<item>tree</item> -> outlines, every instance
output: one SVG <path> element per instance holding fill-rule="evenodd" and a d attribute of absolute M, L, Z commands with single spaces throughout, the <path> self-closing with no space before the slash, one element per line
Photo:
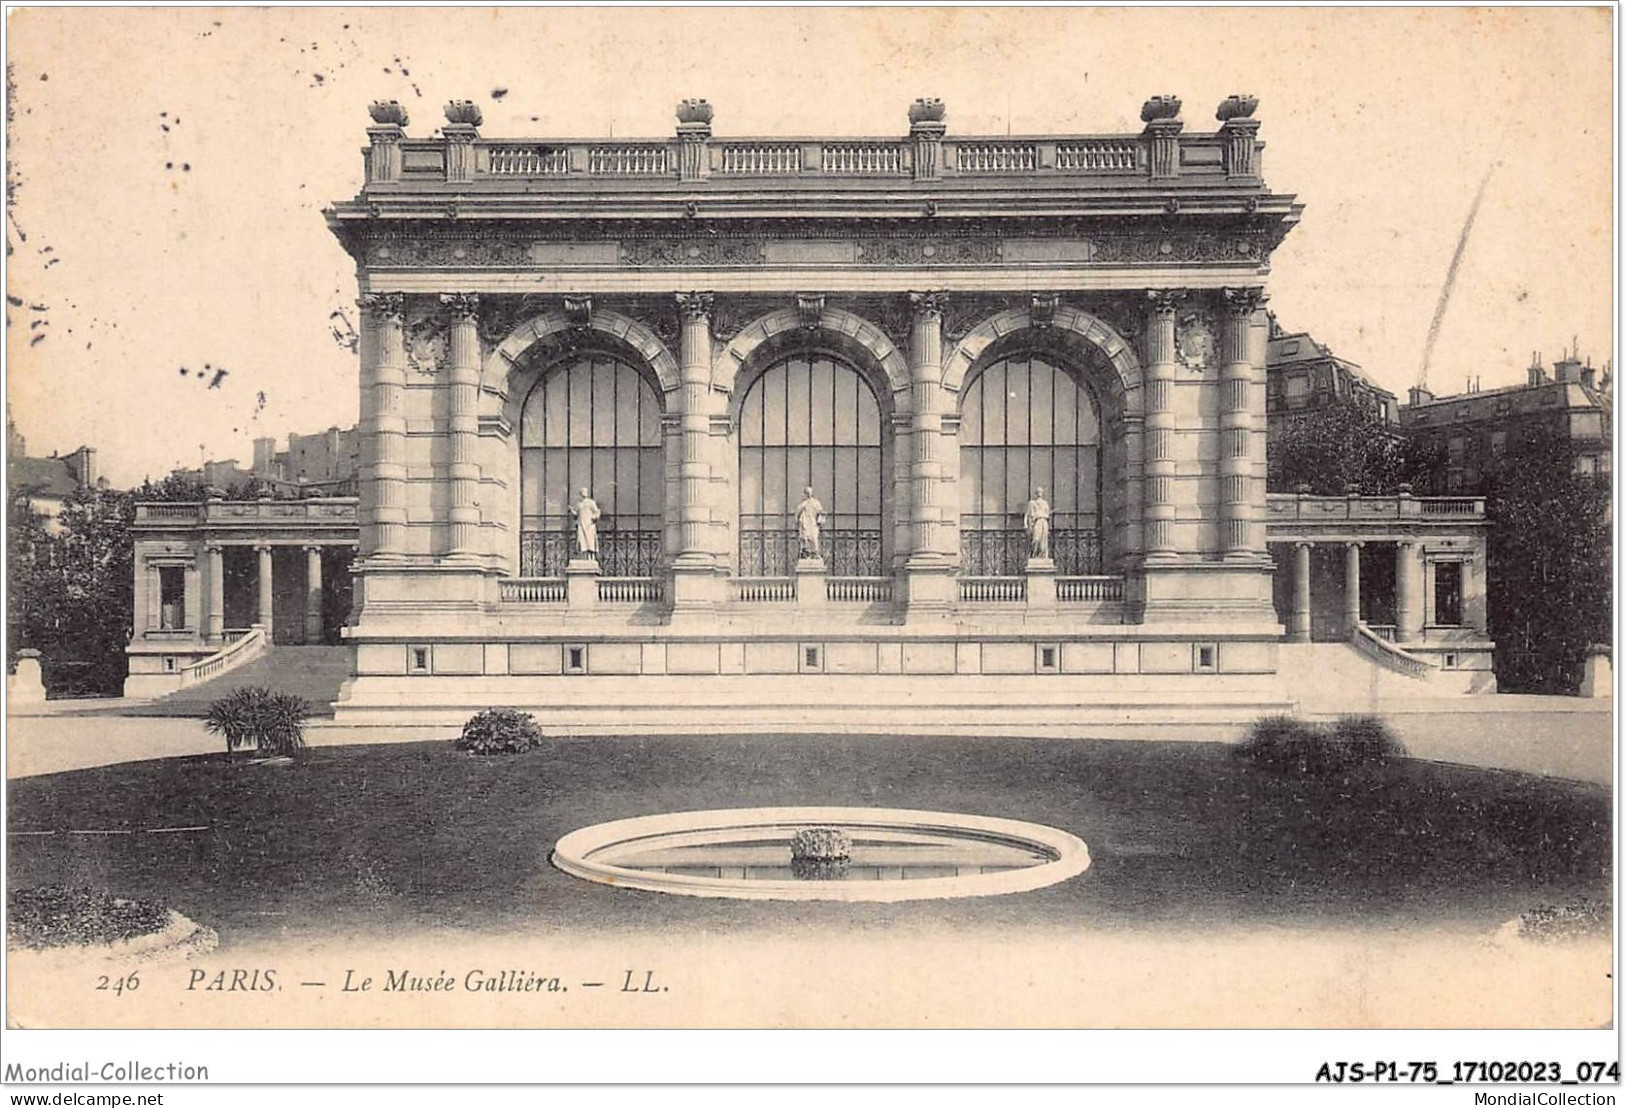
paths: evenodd
<path fill-rule="evenodd" d="M 1401 437 L 1373 411 L 1348 404 L 1336 404 L 1289 418 L 1269 439 L 1268 488 L 1271 492 L 1297 492 L 1303 485 L 1313 495 L 1343 495 L 1351 485 L 1368 495 L 1396 495 L 1402 483 L 1410 483 L 1419 494 L 1427 490 L 1432 459 L 1430 449 L 1416 440 Z"/>
<path fill-rule="evenodd" d="M 1594 643 L 1610 643 L 1612 622 L 1610 489 L 1607 481 L 1575 473 L 1573 449 L 1565 435 L 1539 426 L 1511 450 L 1489 479 L 1485 505 L 1490 522 L 1488 574 L 1490 631 L 1497 644 L 1496 668 L 1500 687 L 1509 692 L 1573 692 L 1583 672 L 1586 650 Z"/>
<path fill-rule="evenodd" d="M 25 498 L 13 497 L 8 515 L 10 663 L 18 649 L 29 647 L 39 650 L 46 684 L 53 691 L 117 693 L 127 673 L 125 650 L 132 621 L 133 594 L 131 526 L 135 499 L 130 493 L 82 487 L 68 496 L 53 532 L 27 505 Z"/>

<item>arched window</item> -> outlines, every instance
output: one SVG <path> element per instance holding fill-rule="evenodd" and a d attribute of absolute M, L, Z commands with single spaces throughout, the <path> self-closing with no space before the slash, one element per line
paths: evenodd
<path fill-rule="evenodd" d="M 1015 576 L 1023 573 L 1030 545 L 1023 523 L 1026 504 L 1040 486 L 1052 508 L 1050 546 L 1059 575 L 1092 575 L 1102 573 L 1100 497 L 1100 425 L 1098 408 L 1090 392 L 1067 373 L 1038 356 L 1021 355 L 994 362 L 977 374 L 962 390 L 960 460 L 962 572 L 969 576 Z"/>
<path fill-rule="evenodd" d="M 559 577 L 573 553 L 574 521 L 570 509 L 586 487 L 603 513 L 598 522 L 599 562 L 605 576 L 652 576 L 657 570 L 663 546 L 664 469 L 658 396 L 644 378 L 630 365 L 607 355 L 589 355 L 549 370 L 527 395 L 521 414 L 521 576 Z"/>
<path fill-rule="evenodd" d="M 882 576 L 882 509 L 883 466 L 880 409 L 873 390 L 855 369 L 839 359 L 823 355 L 797 355 L 773 364 L 750 385 L 742 401 L 739 429 L 740 544 L 738 573 L 742 576 L 787 576 L 793 573 L 799 549 L 794 512 L 808 486 L 825 509 L 826 520 L 820 538 L 827 573 L 837 576 Z"/>

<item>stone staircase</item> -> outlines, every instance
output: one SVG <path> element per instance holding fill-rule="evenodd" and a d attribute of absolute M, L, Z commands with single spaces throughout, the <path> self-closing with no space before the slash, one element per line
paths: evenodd
<path fill-rule="evenodd" d="M 129 714 L 192 717 L 203 716 L 212 701 L 238 688 L 258 685 L 301 696 L 312 704 L 318 717 L 331 716 L 342 685 L 353 671 L 353 648 L 345 646 L 309 646 L 281 645 L 270 649 L 265 655 L 211 680 L 194 685 L 140 707 L 131 709 Z"/>

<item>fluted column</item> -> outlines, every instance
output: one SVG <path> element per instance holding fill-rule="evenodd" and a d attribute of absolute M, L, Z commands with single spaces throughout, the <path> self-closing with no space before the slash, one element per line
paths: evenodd
<path fill-rule="evenodd" d="M 1292 599 L 1288 630 L 1289 640 L 1296 642 L 1309 642 L 1311 637 L 1311 554 L 1312 544 L 1305 542 L 1294 543 L 1292 577 Z"/>
<path fill-rule="evenodd" d="M 1176 361 L 1175 316 L 1181 294 L 1176 290 L 1150 290 L 1146 340 L 1145 463 L 1145 496 L 1144 519 L 1146 560 L 1153 563 L 1175 561 L 1178 557 L 1174 530 L 1175 508 L 1175 444 L 1176 422 L 1173 409 Z"/>
<path fill-rule="evenodd" d="M 386 561 L 404 558 L 406 524 L 404 387 L 405 383 L 404 300 L 403 294 L 372 294 L 359 300 L 364 315 L 360 346 L 364 412 L 363 442 L 370 440 L 370 496 L 363 497 L 363 504 L 371 509 L 369 519 L 363 518 L 361 556 Z"/>
<path fill-rule="evenodd" d="M 938 503 L 942 480 L 941 442 L 942 436 L 942 319 L 947 295 L 940 292 L 911 293 L 912 321 L 908 351 L 912 398 L 911 533 L 910 565 L 935 565 L 947 562 L 947 549 L 944 537 L 943 506 Z"/>
<path fill-rule="evenodd" d="M 205 616 L 207 640 L 219 641 L 224 639 L 224 589 L 223 550 L 219 544 L 209 544 L 206 548 L 208 587 L 208 598 Z"/>
<path fill-rule="evenodd" d="M 320 644 L 323 634 L 323 607 L 322 603 L 323 589 L 323 571 L 321 549 L 320 545 L 308 545 L 304 547 L 306 555 L 306 581 L 304 623 L 304 640 L 306 644 Z"/>
<path fill-rule="evenodd" d="M 472 293 L 443 294 L 440 299 L 450 313 L 448 353 L 450 459 L 449 522 L 446 554 L 457 561 L 477 561 L 481 512 L 478 504 L 480 469 L 477 458 L 478 431 L 479 344 L 477 332 L 478 297 Z"/>
<path fill-rule="evenodd" d="M 257 605 L 256 610 L 257 622 L 262 626 L 267 641 L 272 641 L 273 629 L 273 561 L 272 546 L 264 544 L 255 547 L 257 558 Z"/>
<path fill-rule="evenodd" d="M 1220 374 L 1219 480 L 1221 492 L 1219 509 L 1220 543 L 1226 560 L 1252 560 L 1262 557 L 1264 552 L 1253 547 L 1251 490 L 1254 474 L 1252 446 L 1254 440 L 1251 395 L 1254 366 L 1250 363 L 1252 318 L 1265 299 L 1262 289 L 1255 288 L 1224 289 L 1224 320 Z"/>
<path fill-rule="evenodd" d="M 710 547 L 710 470 L 708 446 L 710 415 L 708 408 L 711 366 L 710 316 L 713 305 L 712 294 L 704 292 L 678 293 L 676 300 L 681 319 L 678 403 L 680 423 L 678 477 L 679 504 L 678 521 L 678 550 L 673 565 L 673 611 L 704 610 L 717 602 L 716 558 Z"/>
<path fill-rule="evenodd" d="M 1347 634 L 1353 635 L 1360 620 L 1360 583 L 1361 579 L 1360 556 L 1361 542 L 1348 542 L 1345 549 L 1344 621 Z"/>

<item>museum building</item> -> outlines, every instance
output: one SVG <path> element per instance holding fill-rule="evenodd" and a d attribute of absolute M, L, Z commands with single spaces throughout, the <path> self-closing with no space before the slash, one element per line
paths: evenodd
<path fill-rule="evenodd" d="M 492 703 L 547 709 L 561 728 L 815 726 L 863 716 L 872 729 L 1000 726 L 1035 733 L 1090 718 L 1178 721 L 1181 712 L 1251 714 L 1284 706 L 1277 593 L 1309 606 L 1308 583 L 1279 582 L 1266 528 L 1279 517 L 1300 549 L 1325 540 L 1350 549 L 1351 634 L 1360 626 L 1358 549 L 1372 525 L 1406 546 L 1452 548 L 1482 569 L 1482 503 L 1435 514 L 1403 505 L 1275 508 L 1266 494 L 1266 281 L 1271 253 L 1301 214 L 1294 197 L 1266 187 L 1253 97 L 1226 98 L 1215 131 L 1186 133 L 1177 97 L 1146 100 L 1138 134 L 966 137 L 950 135 L 940 101 L 915 101 L 903 138 L 717 138 L 706 101 L 683 101 L 670 139 L 487 139 L 475 104 L 454 100 L 438 135 L 413 139 L 399 103 L 374 103 L 361 193 L 327 211 L 330 228 L 356 262 L 361 295 L 358 547 L 349 627 L 356 669 L 336 707 L 340 721 L 446 723 Z M 1489 675 L 1482 626 L 1418 627 L 1417 641 L 1450 642 L 1465 688 Z M 1438 666 L 1369 631 L 1370 666 Z"/>

